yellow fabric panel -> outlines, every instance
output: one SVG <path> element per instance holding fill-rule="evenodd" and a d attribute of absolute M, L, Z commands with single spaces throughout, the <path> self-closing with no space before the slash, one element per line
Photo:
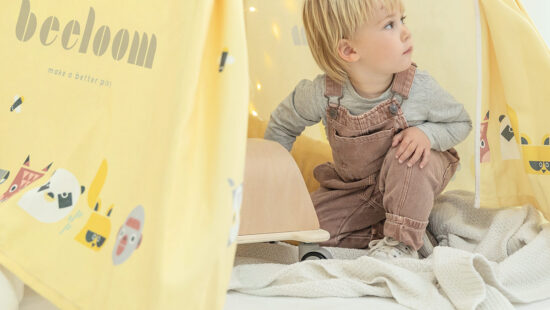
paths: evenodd
<path fill-rule="evenodd" d="M 473 123 L 475 123 L 476 116 L 477 68 L 476 55 L 476 21 L 475 6 L 473 1 L 450 1 L 432 0 L 426 1 L 402 0 L 406 8 L 406 22 L 412 33 L 412 38 L 414 43 L 413 60 L 419 65 L 419 69 L 427 70 L 438 82 L 438 83 L 458 101 L 464 105 Z M 460 164 L 455 175 L 445 190 L 461 189 L 475 192 L 475 124 L 474 128 L 466 139 L 455 147 L 460 157 Z"/>
<path fill-rule="evenodd" d="M 550 214 L 550 138 L 550 129 L 545 111 L 550 99 L 550 89 L 547 84 L 550 79 L 550 51 L 523 7 L 520 1 L 510 0 L 480 0 L 480 9 L 483 50 L 482 55 L 483 82 L 482 115 L 484 120 L 488 111 L 489 119 L 481 122 L 487 125 L 486 135 L 481 137 L 487 144 L 481 153 L 486 156 L 481 156 L 481 206 L 494 208 L 521 205 L 527 203 L 535 205 L 548 218 Z"/>
<path fill-rule="evenodd" d="M 0 36 L 3 40 L 0 61 L 6 77 L 0 84 L 2 147 L 0 162 L 0 262 L 38 292 L 63 309 L 222 309 L 233 260 L 242 186 L 247 123 L 248 73 L 242 1 L 96 1 L 92 2 L 18 0 L 4 3 L 0 15 Z"/>

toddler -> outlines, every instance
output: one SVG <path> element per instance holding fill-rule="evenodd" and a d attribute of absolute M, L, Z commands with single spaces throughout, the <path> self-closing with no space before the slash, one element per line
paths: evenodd
<path fill-rule="evenodd" d="M 315 168 L 314 175 L 321 187 L 311 195 L 321 227 L 330 233 L 330 239 L 321 245 L 355 248 L 370 248 L 369 255 L 380 258 L 409 257 L 418 258 L 418 251 L 427 240 L 426 231 L 435 196 L 442 192 L 457 169 L 459 157 L 453 146 L 464 140 L 472 129 L 471 120 L 464 107 L 448 93 L 426 72 L 418 69 L 411 59 L 413 44 L 411 33 L 405 24 L 404 8 L 401 0 L 304 0 L 303 19 L 310 49 L 315 60 L 324 73 L 313 80 L 302 80 L 288 97 L 282 101 L 272 113 L 264 138 L 278 142 L 290 151 L 295 140 L 306 127 L 322 121 L 332 150 L 334 163 L 325 163 Z"/>

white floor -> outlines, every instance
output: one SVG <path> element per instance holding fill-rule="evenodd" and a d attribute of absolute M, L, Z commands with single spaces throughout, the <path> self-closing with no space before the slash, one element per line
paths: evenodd
<path fill-rule="evenodd" d="M 352 298 L 305 298 L 283 297 L 262 297 L 242 294 L 235 292 L 230 292 L 227 296 L 226 302 L 224 310 L 254 310 L 258 309 L 267 310 L 292 310 L 296 309 L 305 310 L 330 310 L 337 309 L 356 310 L 373 309 L 396 310 L 408 310 L 409 308 L 399 305 L 392 299 L 376 297 Z"/>
<path fill-rule="evenodd" d="M 255 310 L 259 309 L 266 310 L 292 310 L 296 309 L 305 310 L 328 310 L 339 309 L 354 310 L 373 309 L 396 310 L 405 310 L 410 309 L 396 303 L 393 299 L 374 297 L 352 298 L 310 298 L 276 297 L 263 297 L 247 295 L 234 292 L 230 292 L 227 296 L 226 302 L 224 310 Z M 550 309 L 550 299 L 526 305 L 516 305 L 516 309 L 523 310 L 546 310 Z"/>
<path fill-rule="evenodd" d="M 296 309 L 305 310 L 328 310 L 339 309 L 354 310 L 373 309 L 396 310 L 407 310 L 407 308 L 398 304 L 392 299 L 374 297 L 352 298 L 310 298 L 276 297 L 262 297 L 243 294 L 235 292 L 228 293 L 224 310 L 292 310 Z M 20 306 L 19 310 L 60 310 L 53 305 L 30 288 L 25 287 L 25 294 Z M 526 305 L 516 305 L 516 309 L 523 310 L 545 310 L 550 309 L 550 299 Z"/>

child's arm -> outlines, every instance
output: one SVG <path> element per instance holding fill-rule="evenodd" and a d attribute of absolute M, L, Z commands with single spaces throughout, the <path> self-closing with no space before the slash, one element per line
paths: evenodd
<path fill-rule="evenodd" d="M 426 107 L 427 115 L 427 120 L 426 122 L 416 126 L 426 134 L 431 143 L 431 148 L 440 151 L 444 151 L 449 149 L 464 140 L 472 129 L 472 123 L 470 118 L 463 105 L 455 100 L 453 96 L 443 89 L 431 76 L 428 80 L 428 85 L 432 90 L 428 98 Z"/>
<path fill-rule="evenodd" d="M 313 81 L 307 80 L 303 80 L 299 83 L 291 94 L 283 100 L 271 114 L 270 120 L 263 138 L 278 142 L 290 151 L 295 140 L 303 131 L 306 126 L 310 126 L 318 123 L 321 119 L 325 102 L 321 99 L 322 95 L 321 85 L 322 81 L 319 77 Z"/>

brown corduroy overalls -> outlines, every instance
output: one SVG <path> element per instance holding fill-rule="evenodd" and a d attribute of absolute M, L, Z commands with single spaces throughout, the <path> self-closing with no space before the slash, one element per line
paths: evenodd
<path fill-rule="evenodd" d="M 418 162 L 410 168 L 405 160 L 401 165 L 395 155 L 397 147 L 391 147 L 393 136 L 408 126 L 395 94 L 399 94 L 403 100 L 407 99 L 417 67 L 413 64 L 410 68 L 395 75 L 391 87 L 392 97 L 363 114 L 355 116 L 350 114 L 348 110 L 340 105 L 343 87 L 327 77 L 325 96 L 329 99 L 326 113 L 327 135 L 332 151 L 334 163 L 327 163 L 317 166 L 314 170 L 314 176 L 320 183 L 320 188 L 311 195 L 322 228 L 330 233 L 330 239 L 321 245 L 354 248 L 367 248 L 370 241 L 388 236 L 400 241 L 418 250 L 423 244 L 422 239 L 434 202 L 435 196 L 442 192 L 455 172 L 459 161 L 459 156 L 454 148 L 441 152 L 432 149 L 428 164 L 421 169 Z"/>

